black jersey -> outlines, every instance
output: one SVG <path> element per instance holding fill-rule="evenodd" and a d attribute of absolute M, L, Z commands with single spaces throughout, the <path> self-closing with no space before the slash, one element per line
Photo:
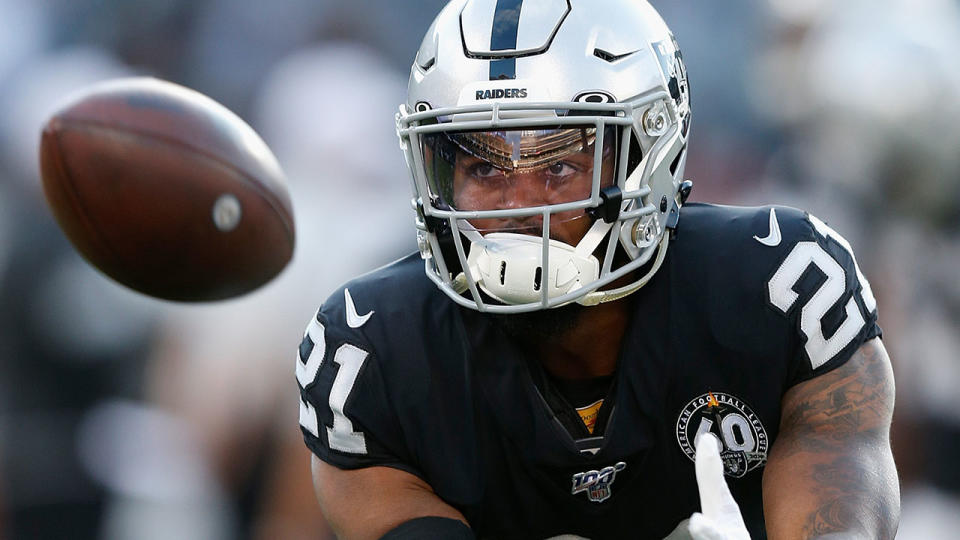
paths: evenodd
<path fill-rule="evenodd" d="M 761 499 L 761 472 L 778 431 L 782 395 L 792 386 L 844 364 L 865 341 L 879 335 L 874 298 L 845 240 L 816 218 L 789 207 L 742 208 L 689 203 L 685 207 L 663 265 L 650 282 L 632 296 L 634 313 L 622 343 L 617 371 L 604 407 L 609 408 L 603 434 L 572 434 L 559 419 L 566 413 L 549 404 L 525 355 L 486 315 L 457 306 L 424 275 L 423 262 L 416 254 L 348 283 L 330 297 L 310 324 L 300 347 L 297 374 L 301 395 L 301 423 L 307 446 L 321 459 L 342 469 L 384 465 L 405 470 L 425 480 L 444 501 L 461 511 L 480 538 L 542 538 L 569 533 L 591 538 L 662 538 L 700 506 L 693 464 L 695 434 L 711 430 L 722 443 L 726 477 L 753 538 L 765 538 Z"/>

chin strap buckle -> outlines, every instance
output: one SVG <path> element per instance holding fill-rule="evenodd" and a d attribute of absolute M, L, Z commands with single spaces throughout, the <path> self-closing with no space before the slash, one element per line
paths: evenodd
<path fill-rule="evenodd" d="M 422 200 L 418 198 L 415 202 L 415 208 L 418 220 L 422 223 L 426 231 L 435 234 L 439 237 L 449 231 L 449 226 L 446 221 L 433 216 L 428 216 L 426 214 Z"/>
<path fill-rule="evenodd" d="M 692 190 L 693 186 L 693 182 L 690 180 L 684 180 L 681 184 L 679 189 L 680 201 L 681 205 L 685 204 Z"/>
<path fill-rule="evenodd" d="M 421 199 L 416 199 L 415 206 L 418 222 L 422 224 L 424 231 L 435 236 L 442 256 L 449 272 L 454 276 L 462 272 L 461 261 L 456 248 L 452 230 L 448 221 L 434 216 L 430 216 L 426 214 L 424 205 Z M 429 239 L 424 237 L 421 251 L 423 255 L 423 246 L 430 246 Z M 429 248 L 432 255 L 433 249 Z"/>
<path fill-rule="evenodd" d="M 676 229 L 679 217 L 679 212 L 681 207 L 687 200 L 693 188 L 693 182 L 689 180 L 685 180 L 681 184 L 678 191 L 678 194 L 670 209 L 670 213 L 667 217 L 665 225 L 666 228 L 672 231 Z"/>
<path fill-rule="evenodd" d="M 606 223 L 612 223 L 616 221 L 620 214 L 623 198 L 621 189 L 617 186 L 608 186 L 600 190 L 601 203 L 596 207 L 587 209 L 587 213 L 594 219 L 601 219 Z"/>

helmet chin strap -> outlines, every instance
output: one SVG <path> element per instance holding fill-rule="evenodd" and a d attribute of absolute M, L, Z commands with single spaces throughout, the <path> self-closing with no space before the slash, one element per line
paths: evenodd
<path fill-rule="evenodd" d="M 638 290 L 648 283 L 656 273 L 662 264 L 666 254 L 669 242 L 670 232 L 664 234 L 659 246 L 657 254 L 652 266 L 642 278 L 635 282 L 620 288 L 602 291 L 595 291 L 587 294 L 576 302 L 585 306 L 592 306 L 617 300 L 627 296 Z"/>
<path fill-rule="evenodd" d="M 600 244 L 606 237 L 615 222 L 608 223 L 601 219 L 597 219 L 579 242 L 575 248 L 575 253 L 579 256 L 584 258 L 591 257 L 593 253 Z"/>

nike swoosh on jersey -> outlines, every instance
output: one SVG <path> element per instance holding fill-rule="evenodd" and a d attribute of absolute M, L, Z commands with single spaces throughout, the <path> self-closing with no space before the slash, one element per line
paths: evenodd
<path fill-rule="evenodd" d="M 357 312 L 355 305 L 349 290 L 345 288 L 344 292 L 345 296 L 346 310 L 346 317 L 348 326 L 355 329 L 364 325 L 374 313 L 372 310 L 361 316 Z"/>
<path fill-rule="evenodd" d="M 776 216 L 775 209 L 770 209 L 769 226 L 769 232 L 766 237 L 762 238 L 755 236 L 753 238 L 762 244 L 771 247 L 778 246 L 782 240 L 780 228 Z"/>

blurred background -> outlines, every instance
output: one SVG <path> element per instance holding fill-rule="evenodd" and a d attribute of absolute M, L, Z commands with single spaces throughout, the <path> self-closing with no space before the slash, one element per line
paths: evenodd
<path fill-rule="evenodd" d="M 0 0 L 0 276 L 0 539 L 134 539 L 331 538 L 312 495 L 307 451 L 300 439 L 293 362 L 303 329 L 323 299 L 340 283 L 416 249 L 406 170 L 394 136 L 393 112 L 404 97 L 407 73 L 423 33 L 444 2 L 369 0 Z M 893 440 L 904 494 L 900 539 L 954 538 L 960 527 L 960 101 L 960 4 L 955 0 L 727 0 L 720 2 L 653 0 L 679 40 L 690 73 L 694 121 L 688 176 L 695 181 L 694 200 L 734 204 L 779 203 L 809 209 L 849 238 L 879 301 L 886 344 L 894 360 L 899 390 Z M 241 299 L 203 306 L 172 305 L 128 292 L 89 268 L 68 245 L 45 207 L 38 177 L 37 148 L 42 122 L 64 95 L 96 80 L 134 74 L 159 76 L 196 89 L 225 104 L 253 125 L 270 144 L 288 174 L 298 227 L 298 248 L 292 265 L 268 287 Z"/>

